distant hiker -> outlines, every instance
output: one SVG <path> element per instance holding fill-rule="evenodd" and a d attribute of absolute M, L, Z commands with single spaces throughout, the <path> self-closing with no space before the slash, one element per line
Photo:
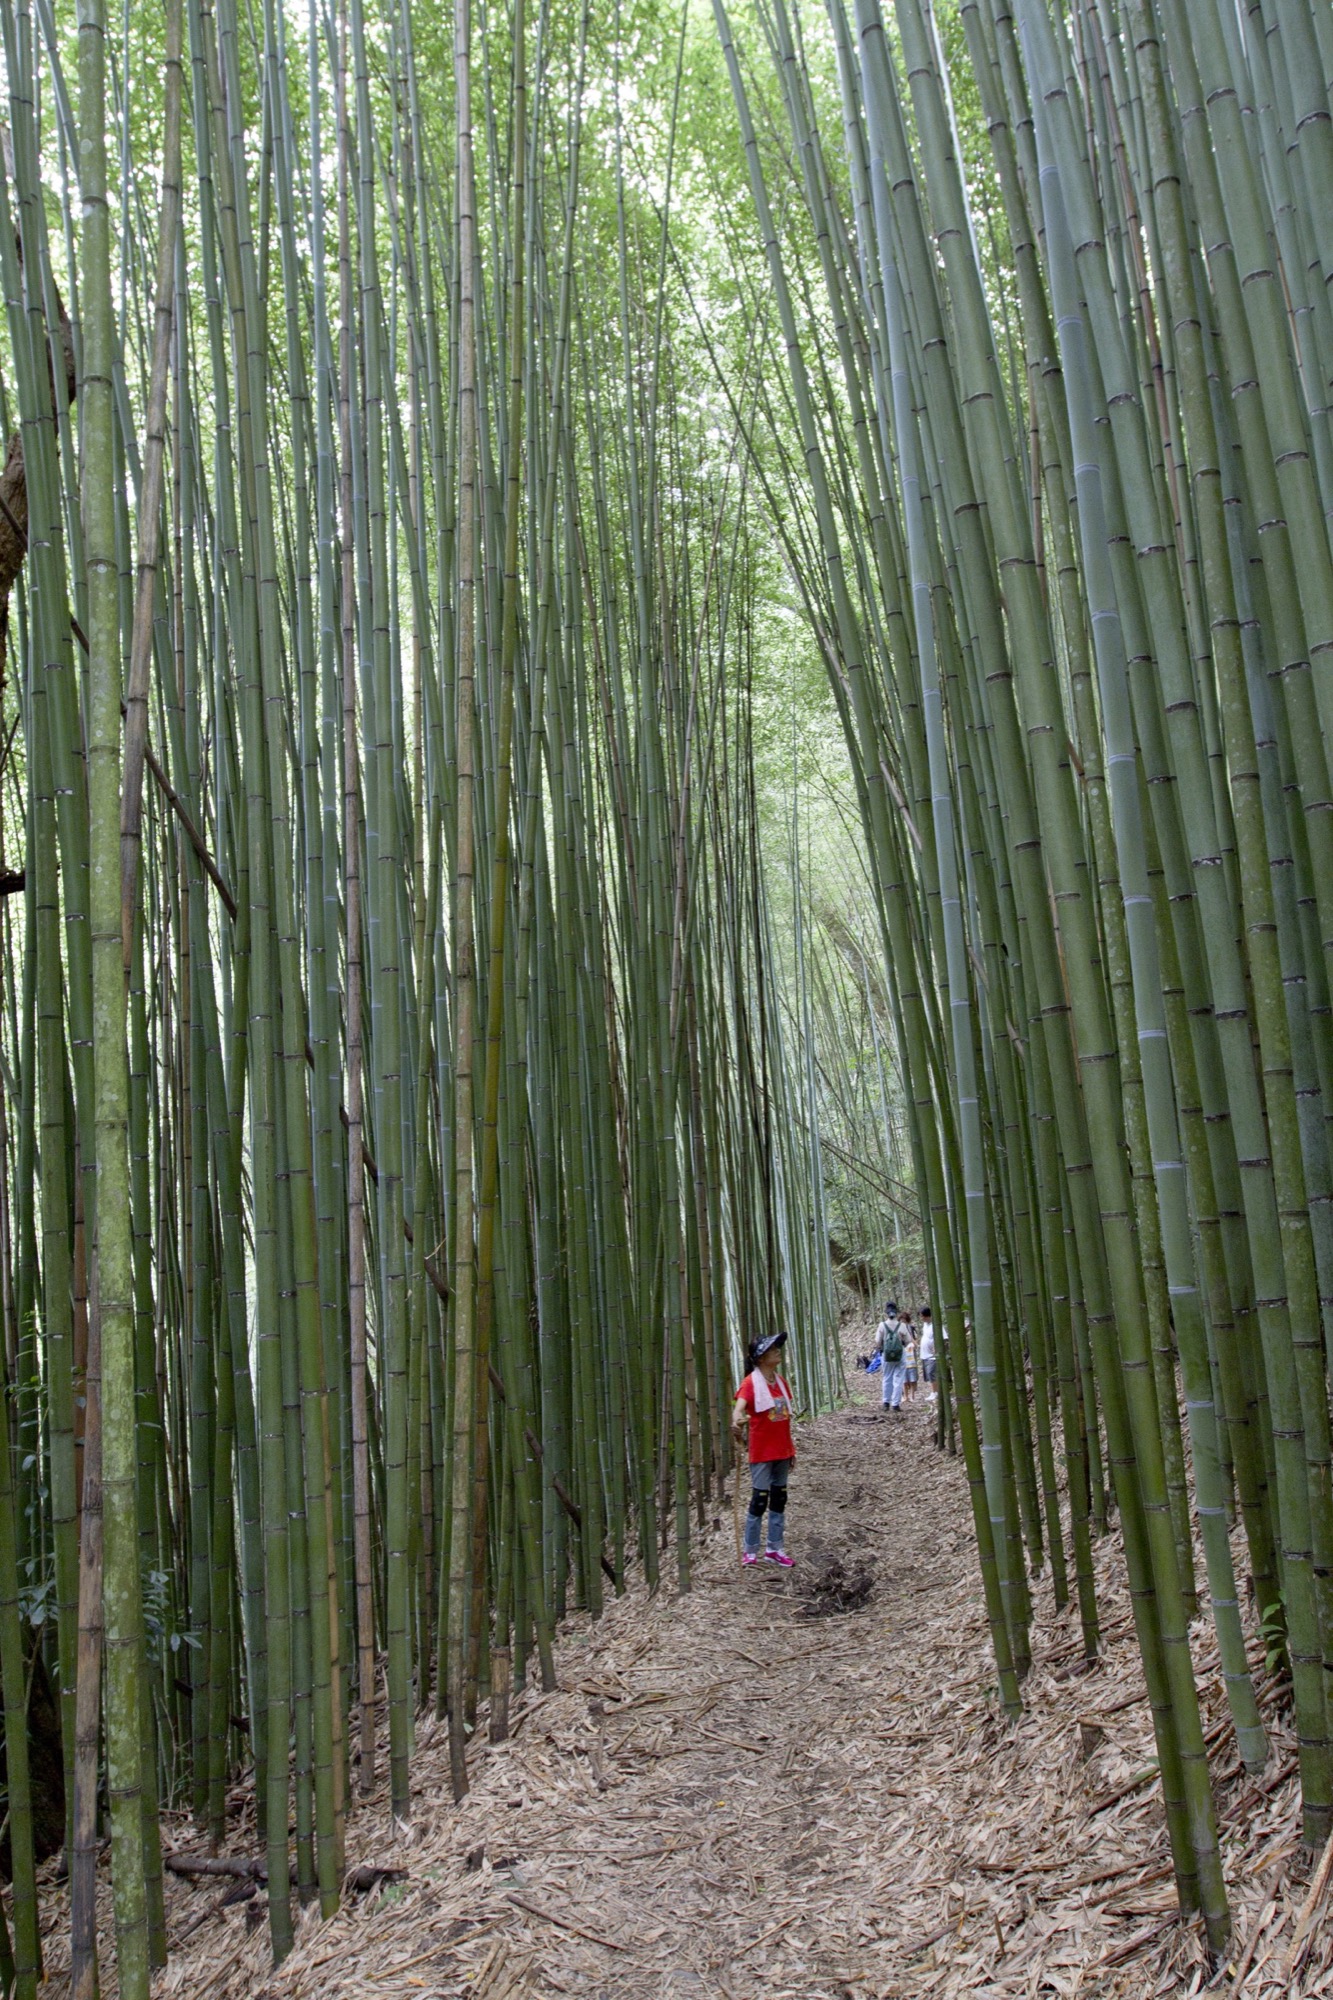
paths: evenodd
<path fill-rule="evenodd" d="M 896 1411 L 901 1407 L 904 1378 L 902 1326 L 895 1300 L 886 1302 L 883 1318 L 876 1333 L 876 1351 L 882 1360 L 881 1385 L 882 1389 L 881 1408 L 883 1412 Z"/>
<path fill-rule="evenodd" d="M 901 1408 L 906 1399 L 906 1378 L 908 1345 L 910 1341 L 914 1353 L 916 1346 L 916 1331 L 910 1311 L 905 1311 L 900 1315 L 899 1328 L 899 1336 L 903 1344 L 903 1353 L 898 1372 L 897 1397 L 893 1407 Z"/>
<path fill-rule="evenodd" d="M 909 1320 L 903 1339 L 903 1364 L 904 1374 L 903 1399 L 906 1404 L 913 1404 L 916 1398 L 918 1375 L 918 1341 L 916 1333 Z"/>
<path fill-rule="evenodd" d="M 764 1559 L 784 1568 L 793 1566 L 793 1559 L 784 1549 L 785 1513 L 789 1473 L 796 1456 L 791 1429 L 793 1399 L 788 1383 L 778 1374 L 778 1362 L 788 1334 L 781 1332 L 764 1335 L 750 1345 L 747 1356 L 752 1368 L 738 1391 L 733 1408 L 732 1433 L 738 1444 L 748 1422 L 751 1495 L 745 1525 L 742 1565 L 751 1567 L 759 1561 L 763 1515 L 768 1511 L 768 1533 Z"/>
<path fill-rule="evenodd" d="M 935 1342 L 935 1331 L 931 1311 L 928 1306 L 922 1310 L 919 1343 L 919 1353 L 922 1376 L 925 1383 L 931 1390 L 934 1401 L 937 1368 Z"/>

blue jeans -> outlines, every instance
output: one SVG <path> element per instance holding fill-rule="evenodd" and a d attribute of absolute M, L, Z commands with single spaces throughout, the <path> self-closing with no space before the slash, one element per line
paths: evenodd
<path fill-rule="evenodd" d="M 901 1405 L 906 1373 L 906 1363 L 901 1359 L 896 1363 L 890 1363 L 886 1361 L 882 1376 L 882 1407 L 898 1409 Z"/>
<path fill-rule="evenodd" d="M 746 1553 L 754 1555 L 759 1553 L 763 1513 L 768 1512 L 767 1546 L 770 1551 L 780 1551 L 783 1547 L 786 1496 L 791 1460 L 784 1459 L 750 1464 L 752 1488 L 750 1505 L 745 1518 L 744 1549 Z"/>

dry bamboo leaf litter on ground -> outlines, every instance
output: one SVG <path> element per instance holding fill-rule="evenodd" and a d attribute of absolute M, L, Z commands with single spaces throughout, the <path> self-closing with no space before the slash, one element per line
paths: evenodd
<path fill-rule="evenodd" d="M 852 1405 L 804 1428 L 791 1508 L 794 1573 L 740 1574 L 726 1524 L 696 1551 L 697 1590 L 682 1599 L 632 1588 L 598 1623 L 575 1617 L 561 1636 L 558 1691 L 519 1698 L 507 1743 L 473 1742 L 469 1798 L 453 1807 L 444 1729 L 422 1719 L 409 1830 L 390 1833 L 384 1794 L 358 1806 L 349 1821 L 348 1868 L 403 1869 L 324 1923 L 303 1910 L 291 1959 L 272 1970 L 261 1896 L 215 1912 L 218 1880 L 168 1882 L 169 1923 L 179 1948 L 153 1988 L 159 2000 L 347 2000 L 370 1992 L 387 2000 L 534 2000 L 565 1993 L 603 2000 L 692 1995 L 748 2000 L 1072 1995 L 1074 2000 L 1136 2000 L 1201 1991 L 1213 1975 L 1197 1933 L 1176 1918 L 1147 1711 L 1118 1542 L 1107 1536 L 1095 1551 L 1106 1642 L 1103 1661 L 1083 1671 L 1075 1618 L 1051 1612 L 1048 1582 L 1039 1582 L 1027 1713 L 1011 1728 L 998 1717 L 961 1464 L 933 1450 L 928 1403 L 892 1420 L 867 1415 L 867 1383 L 852 1374 Z M 1236 1928 L 1233 1956 L 1209 1990 L 1265 1996 L 1333 1993 L 1333 1947 L 1319 1885 L 1301 1862 L 1293 1738 L 1271 1685 L 1259 1676 L 1274 1755 L 1258 1783 L 1235 1770 L 1215 1647 L 1206 1621 L 1193 1634 L 1204 1707 L 1218 1789 Z M 860 1608 L 806 1617 L 816 1548 L 838 1577 L 873 1567 L 873 1586 Z M 64 1991 L 65 1890 L 48 1883 L 42 1915 L 53 1997 Z M 258 1852 L 251 1801 L 241 1795 L 229 1855 L 235 1865 Z M 181 1817 L 165 1830 L 173 1850 L 198 1847 Z M 877 1493 L 881 1525 L 866 1525 L 866 1491 Z M 1085 1761 L 1081 1722 L 1103 1733 Z M 1294 1929 L 1308 1894 L 1311 1915 L 1298 1942 Z M 1286 1977 L 1299 1941 L 1298 1983 Z"/>

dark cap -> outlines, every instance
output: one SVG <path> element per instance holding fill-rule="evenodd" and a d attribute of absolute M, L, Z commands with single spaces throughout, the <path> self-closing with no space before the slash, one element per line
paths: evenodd
<path fill-rule="evenodd" d="M 759 1337 L 753 1342 L 751 1350 L 756 1360 L 774 1348 L 785 1345 L 788 1335 L 784 1330 Z"/>

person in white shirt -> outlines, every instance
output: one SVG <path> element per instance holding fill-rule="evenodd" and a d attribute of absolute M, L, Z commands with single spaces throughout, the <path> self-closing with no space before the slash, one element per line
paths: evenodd
<path fill-rule="evenodd" d="M 918 1345 L 922 1378 L 934 1397 L 937 1369 L 934 1325 L 930 1309 L 928 1305 L 922 1310 Z"/>

